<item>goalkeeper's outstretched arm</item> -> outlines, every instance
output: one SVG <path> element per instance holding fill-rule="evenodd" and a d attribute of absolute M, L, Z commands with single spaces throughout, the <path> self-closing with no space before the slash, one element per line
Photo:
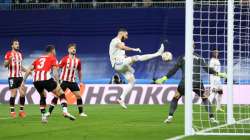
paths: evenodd
<path fill-rule="evenodd" d="M 184 62 L 183 57 L 179 57 L 177 60 L 177 61 L 174 66 L 175 67 L 172 67 L 166 75 L 158 79 L 156 79 L 154 83 L 158 84 L 162 84 L 163 83 L 167 80 L 169 80 L 167 79 L 171 77 L 182 67 L 180 66 L 184 65 Z"/>

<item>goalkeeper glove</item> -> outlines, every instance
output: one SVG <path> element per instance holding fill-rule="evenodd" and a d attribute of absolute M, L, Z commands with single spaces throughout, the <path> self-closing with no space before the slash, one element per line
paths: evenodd
<path fill-rule="evenodd" d="M 225 73 L 218 72 L 217 75 L 218 76 L 222 78 L 227 78 L 227 74 Z"/>
<path fill-rule="evenodd" d="M 167 80 L 168 80 L 167 76 L 163 76 L 162 78 L 156 79 L 155 83 L 157 84 L 161 84 L 165 82 Z"/>

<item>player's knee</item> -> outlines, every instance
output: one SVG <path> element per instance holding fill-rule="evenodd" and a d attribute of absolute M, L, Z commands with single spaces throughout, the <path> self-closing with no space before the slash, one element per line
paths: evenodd
<path fill-rule="evenodd" d="M 58 85 L 54 91 L 52 92 L 58 97 L 64 93 L 60 86 Z"/>
<path fill-rule="evenodd" d="M 17 89 L 11 89 L 11 96 L 16 96 L 17 92 Z"/>
<path fill-rule="evenodd" d="M 24 90 L 20 90 L 20 92 L 19 92 L 21 97 L 24 97 L 26 92 Z"/>
<path fill-rule="evenodd" d="M 81 97 L 79 93 L 74 93 L 77 99 L 81 99 Z"/>
<path fill-rule="evenodd" d="M 131 62 L 133 63 L 139 61 L 139 55 L 138 55 L 131 57 Z"/>
<path fill-rule="evenodd" d="M 172 102 L 178 102 L 179 98 L 177 97 L 173 97 Z"/>
<path fill-rule="evenodd" d="M 177 91 L 174 96 L 173 98 L 179 99 L 181 95 L 179 95 L 181 94 Z"/>
<path fill-rule="evenodd" d="M 135 84 L 135 80 L 136 81 L 134 76 L 129 76 L 127 80 L 128 80 L 128 83 L 133 84 Z"/>

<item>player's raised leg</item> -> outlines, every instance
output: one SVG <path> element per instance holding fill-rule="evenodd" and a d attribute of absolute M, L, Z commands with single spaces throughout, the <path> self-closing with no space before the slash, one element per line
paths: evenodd
<path fill-rule="evenodd" d="M 155 58 L 161 55 L 164 51 L 164 46 L 162 43 L 161 45 L 157 52 L 153 53 L 154 54 L 150 54 L 138 55 L 134 56 L 135 61 L 147 61 L 151 59 Z"/>
<path fill-rule="evenodd" d="M 59 85 L 58 83 L 56 89 L 55 88 L 52 92 L 59 97 L 63 113 L 63 114 L 65 118 L 69 118 L 71 120 L 75 120 L 76 118 L 68 112 L 67 103 L 67 101 L 65 95 L 63 91 Z"/>

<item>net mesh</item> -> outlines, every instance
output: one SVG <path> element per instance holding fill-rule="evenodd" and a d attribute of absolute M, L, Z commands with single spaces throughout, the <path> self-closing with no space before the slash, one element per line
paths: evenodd
<path fill-rule="evenodd" d="M 226 79 L 219 78 L 219 82 L 213 82 L 211 76 L 206 72 L 206 68 L 201 64 L 193 64 L 196 65 L 200 65 L 203 69 L 199 73 L 201 77 L 200 83 L 204 83 L 205 87 L 205 96 L 208 97 L 212 108 L 210 115 L 206 109 L 207 104 L 204 103 L 200 97 L 202 93 L 194 94 L 193 117 L 193 127 L 195 131 L 206 133 L 216 133 L 220 134 L 224 133 L 237 134 L 250 134 L 250 94 L 246 92 L 250 87 L 249 85 L 250 79 L 249 75 L 250 61 L 250 1 L 240 1 L 235 1 L 234 6 L 234 56 L 233 77 L 234 81 L 233 90 L 233 108 L 235 123 L 231 125 L 227 124 L 227 83 Z M 219 55 L 217 65 L 214 69 L 221 72 L 227 72 L 227 20 L 227 0 L 198 0 L 194 2 L 194 33 L 193 31 L 195 45 L 194 52 L 198 54 L 202 58 L 208 66 L 211 61 L 213 50 L 216 49 Z M 223 92 L 221 102 L 223 111 L 219 111 L 218 102 L 218 93 L 216 90 L 221 88 Z M 214 118 L 219 121 L 219 125 L 211 121 L 211 113 Z"/>

